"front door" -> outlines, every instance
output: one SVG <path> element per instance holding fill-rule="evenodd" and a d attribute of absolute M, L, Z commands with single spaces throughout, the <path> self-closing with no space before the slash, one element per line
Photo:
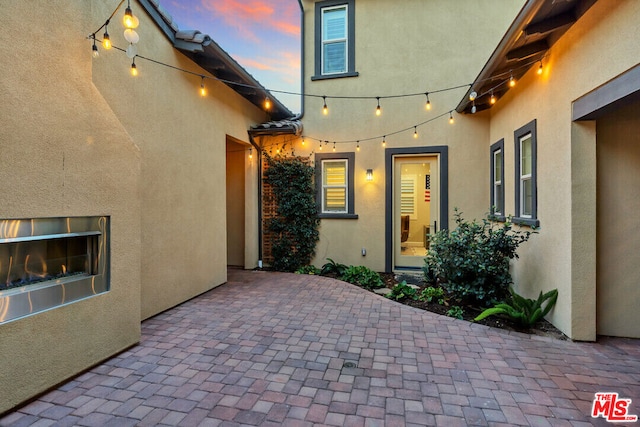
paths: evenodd
<path fill-rule="evenodd" d="M 401 269 L 418 269 L 422 267 L 429 247 L 430 236 L 438 230 L 440 220 L 439 169 L 439 155 L 407 156 L 394 156 L 393 161 L 393 260 L 394 270 Z"/>

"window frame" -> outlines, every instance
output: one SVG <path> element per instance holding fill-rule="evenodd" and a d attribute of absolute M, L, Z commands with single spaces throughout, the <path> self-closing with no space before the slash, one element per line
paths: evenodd
<path fill-rule="evenodd" d="M 518 129 L 514 133 L 514 137 L 515 155 L 514 159 L 515 173 L 515 215 L 512 221 L 517 224 L 535 227 L 539 227 L 539 220 L 537 216 L 538 205 L 537 196 L 537 142 L 536 119 Z M 529 134 L 531 138 L 531 173 L 524 177 L 521 173 L 522 168 L 521 147 L 522 142 Z M 524 215 L 522 211 L 523 207 L 523 193 L 522 188 L 524 180 L 530 180 L 531 184 L 532 197 L 531 206 L 531 215 Z"/>
<path fill-rule="evenodd" d="M 348 77 L 354 77 L 360 75 L 355 70 L 355 0 L 326 0 L 315 3 L 315 75 L 311 77 L 311 80 L 317 80 Z M 340 8 L 341 7 L 346 7 L 346 23 L 347 27 L 346 36 L 346 72 L 323 74 L 324 41 L 323 34 L 323 18 L 325 10 Z"/>
<path fill-rule="evenodd" d="M 506 221 L 505 206 L 505 193 L 504 166 L 505 162 L 504 139 L 501 139 L 490 146 L 490 214 L 492 219 L 498 221 Z M 502 188 L 499 202 L 502 207 L 501 211 L 496 211 L 497 202 L 496 197 L 496 187 L 498 181 Z M 501 153 L 500 170 L 500 177 L 495 177 L 496 155 L 499 151 Z"/>
<path fill-rule="evenodd" d="M 315 153 L 316 185 L 316 200 L 318 217 L 322 219 L 357 219 L 358 215 L 354 213 L 355 199 L 354 195 L 355 159 L 355 153 Z M 347 165 L 346 178 L 346 200 L 347 212 L 323 212 L 324 200 L 323 169 L 323 162 L 328 160 L 330 161 L 341 160 L 345 160 Z"/>

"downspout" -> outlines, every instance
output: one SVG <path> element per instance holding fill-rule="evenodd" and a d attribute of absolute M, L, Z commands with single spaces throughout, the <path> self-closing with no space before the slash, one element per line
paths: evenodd
<path fill-rule="evenodd" d="M 305 98 L 304 94 L 305 90 L 305 38 L 305 25 L 304 8 L 302 2 L 302 0 L 298 0 L 299 5 L 301 14 L 301 22 L 300 26 L 301 30 L 301 66 L 300 64 L 301 71 L 301 82 L 300 109 L 300 113 L 293 117 L 293 120 L 299 120 L 303 118 L 305 110 Z"/>

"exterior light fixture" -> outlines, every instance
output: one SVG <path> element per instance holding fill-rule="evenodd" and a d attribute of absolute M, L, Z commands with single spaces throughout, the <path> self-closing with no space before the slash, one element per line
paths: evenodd
<path fill-rule="evenodd" d="M 137 67 L 135 63 L 135 57 L 134 57 L 132 62 L 130 71 L 132 76 L 136 77 L 137 75 L 138 77 L 138 71 Z"/>
<path fill-rule="evenodd" d="M 386 136 L 387 135 L 383 136 L 382 146 L 385 147 L 386 147 Z"/>
<path fill-rule="evenodd" d="M 206 96 L 206 88 L 204 82 L 204 76 L 201 76 L 200 94 L 202 97 Z"/>
<path fill-rule="evenodd" d="M 95 35 L 93 37 L 93 41 L 92 52 L 93 58 L 98 58 L 99 56 L 99 51 L 96 44 Z"/>
<path fill-rule="evenodd" d="M 270 100 L 268 96 L 265 98 L 264 105 L 265 110 L 270 110 L 272 105 Z"/>
<path fill-rule="evenodd" d="M 474 101 L 475 100 L 477 96 L 477 92 L 472 90 L 472 91 L 469 95 L 469 97 L 470 101 Z"/>
<path fill-rule="evenodd" d="M 326 102 L 326 96 L 323 96 L 323 110 L 322 110 L 324 115 L 328 115 L 328 108 Z"/>
<path fill-rule="evenodd" d="M 108 50 L 112 47 L 110 39 L 108 32 L 107 27 L 108 24 L 105 24 L 105 31 L 103 36 L 103 40 L 102 42 L 104 49 Z"/>
<path fill-rule="evenodd" d="M 543 69 L 542 60 L 540 60 L 540 62 L 537 72 L 538 75 L 541 75 L 543 73 Z"/>
<path fill-rule="evenodd" d="M 497 100 L 495 96 L 492 91 L 490 99 L 490 104 L 495 104 Z"/>
<path fill-rule="evenodd" d="M 454 124 L 454 119 L 452 115 L 452 111 L 450 111 L 449 123 L 452 124 Z"/>
<path fill-rule="evenodd" d="M 360 149 L 360 145 L 358 140 L 357 143 L 356 149 L 359 153 Z"/>
<path fill-rule="evenodd" d="M 474 114 L 476 113 L 477 109 L 476 104 L 475 106 L 475 102 L 474 101 L 471 109 L 471 113 Z"/>
<path fill-rule="evenodd" d="M 380 116 L 382 112 L 381 110 L 380 101 L 380 97 L 376 97 L 377 101 L 377 105 L 376 112 L 375 111 L 376 116 Z"/>
<path fill-rule="evenodd" d="M 253 157 L 252 152 L 252 148 L 250 148 L 249 157 L 249 159 L 252 159 Z"/>
<path fill-rule="evenodd" d="M 417 127 L 418 126 L 414 126 L 414 132 L 413 136 L 415 140 L 416 139 L 418 138 Z"/>
<path fill-rule="evenodd" d="M 516 81 L 511 73 L 509 81 L 509 85 L 510 87 L 514 87 L 516 85 Z"/>
<path fill-rule="evenodd" d="M 426 110 L 431 110 L 431 104 L 429 98 L 429 93 L 427 92 L 425 93 L 426 97 L 426 102 L 425 106 Z"/>
<path fill-rule="evenodd" d="M 336 144 L 334 141 L 333 146 L 333 152 L 337 151 L 336 150 Z"/>
<path fill-rule="evenodd" d="M 368 182 L 372 182 L 373 180 L 373 170 L 371 169 L 367 169 L 366 172 L 366 181 Z"/>

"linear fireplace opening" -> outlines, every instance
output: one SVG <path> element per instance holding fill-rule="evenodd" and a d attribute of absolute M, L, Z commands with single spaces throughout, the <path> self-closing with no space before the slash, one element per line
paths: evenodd
<path fill-rule="evenodd" d="M 6 322 L 105 292 L 109 290 L 108 270 L 109 266 L 109 217 L 69 217 L 67 218 L 48 218 L 9 220 L 0 220 L 0 323 Z"/>

